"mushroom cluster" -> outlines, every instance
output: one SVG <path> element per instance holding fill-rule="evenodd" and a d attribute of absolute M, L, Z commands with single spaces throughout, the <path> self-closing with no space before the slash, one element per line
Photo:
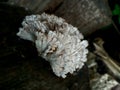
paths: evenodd
<path fill-rule="evenodd" d="M 76 27 L 74 27 L 66 22 L 65 20 L 61 18 L 54 15 L 49 15 L 44 13 L 40 15 L 34 15 L 26 16 L 22 23 L 22 26 L 24 27 L 19 28 L 19 32 L 16 34 L 21 38 L 27 40 L 29 40 L 35 43 L 37 50 L 39 55 L 49 62 L 50 62 L 50 64 L 54 73 L 59 77 L 65 78 L 67 76 L 65 75 L 69 73 L 73 74 L 73 72 L 82 68 L 84 64 L 87 60 L 87 55 L 88 51 L 86 47 L 88 46 L 88 44 L 87 40 L 83 40 L 83 36 Z"/>

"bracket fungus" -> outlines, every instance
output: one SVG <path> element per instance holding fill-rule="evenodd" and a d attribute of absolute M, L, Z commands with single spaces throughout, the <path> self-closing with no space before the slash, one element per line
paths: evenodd
<path fill-rule="evenodd" d="M 29 40 L 35 43 L 37 50 L 39 55 L 45 59 L 46 61 L 50 62 L 50 64 L 54 73 L 59 77 L 65 78 L 67 76 L 65 75 L 69 73 L 73 74 L 73 72 L 82 68 L 84 64 L 87 60 L 87 55 L 88 51 L 86 47 L 88 46 L 88 44 L 87 40 L 83 40 L 83 35 L 79 32 L 77 28 L 69 24 L 63 19 L 54 15 L 49 15 L 44 13 L 40 15 L 34 15 L 26 16 L 22 23 L 23 28 L 19 28 L 19 32 L 16 34 L 21 38 L 27 40 Z"/>

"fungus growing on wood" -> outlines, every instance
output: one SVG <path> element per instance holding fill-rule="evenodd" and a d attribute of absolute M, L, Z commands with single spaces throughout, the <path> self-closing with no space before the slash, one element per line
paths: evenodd
<path fill-rule="evenodd" d="M 54 73 L 59 77 L 65 78 L 67 76 L 65 75 L 69 73 L 73 74 L 73 72 L 82 68 L 84 64 L 87 60 L 87 56 L 88 50 L 85 48 L 89 45 L 88 44 L 87 40 L 83 40 L 83 35 L 79 32 L 77 28 L 69 24 L 63 19 L 54 15 L 49 15 L 44 13 L 40 15 L 34 15 L 26 16 L 22 23 L 23 28 L 19 28 L 19 32 L 17 34 L 19 37 L 24 39 L 29 40 L 35 43 L 37 50 L 39 55 L 45 59 L 46 61 L 50 62 L 50 64 Z"/>

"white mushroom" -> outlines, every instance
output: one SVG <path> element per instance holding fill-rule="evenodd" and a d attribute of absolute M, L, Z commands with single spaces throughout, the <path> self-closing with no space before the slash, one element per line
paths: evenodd
<path fill-rule="evenodd" d="M 66 22 L 65 21 L 65 20 L 59 17 L 53 15 L 49 15 L 44 13 L 40 15 L 34 15 L 26 16 L 22 24 L 23 27 L 18 30 L 20 31 L 16 34 L 20 37 L 24 39 L 29 40 L 35 43 L 38 51 L 38 54 L 46 60 L 50 62 L 53 71 L 58 77 L 62 77 L 65 78 L 66 76 L 66 74 L 70 73 L 72 74 L 77 69 L 81 69 L 84 64 L 85 61 L 86 63 L 88 50 L 85 48 L 89 45 L 88 44 L 87 40 L 81 40 L 83 39 L 83 35 L 80 33 L 76 27 L 74 27 Z"/>

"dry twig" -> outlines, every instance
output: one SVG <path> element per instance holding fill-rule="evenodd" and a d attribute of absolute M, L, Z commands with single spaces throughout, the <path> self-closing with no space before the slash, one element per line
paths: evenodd
<path fill-rule="evenodd" d="M 100 57 L 103 62 L 104 62 L 108 69 L 108 71 L 119 83 L 120 81 L 120 66 L 119 66 L 114 62 L 116 61 L 112 59 L 104 49 L 103 46 L 104 42 L 101 38 L 97 38 L 96 42 L 93 43 L 95 47 L 95 49 L 96 49 L 94 53 Z"/>

